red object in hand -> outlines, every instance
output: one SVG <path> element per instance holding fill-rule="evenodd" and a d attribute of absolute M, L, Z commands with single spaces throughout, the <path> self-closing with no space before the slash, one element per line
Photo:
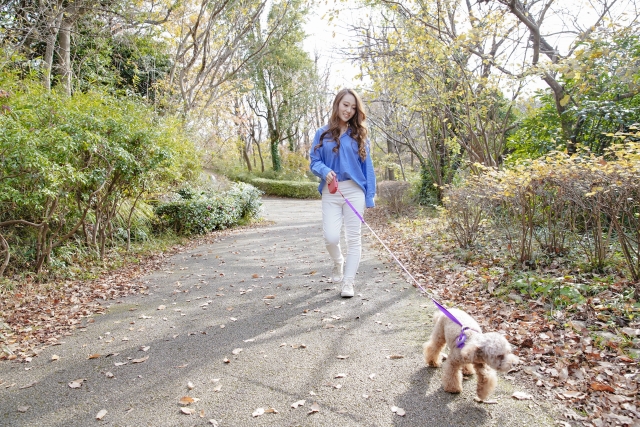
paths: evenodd
<path fill-rule="evenodd" d="M 336 177 L 334 177 L 334 178 L 329 184 L 328 182 L 328 187 L 331 194 L 335 194 L 338 189 L 338 181 Z"/>

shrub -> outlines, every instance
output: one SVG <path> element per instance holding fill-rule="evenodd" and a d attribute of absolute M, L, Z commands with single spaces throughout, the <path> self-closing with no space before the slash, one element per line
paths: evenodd
<path fill-rule="evenodd" d="M 483 197 L 480 193 L 485 186 L 480 178 L 471 176 L 462 187 L 454 188 L 449 187 L 445 193 L 443 201 L 446 220 L 450 231 L 454 236 L 458 244 L 462 248 L 468 248 L 475 242 L 478 237 L 483 221 L 488 215 L 487 198 Z"/>
<path fill-rule="evenodd" d="M 380 181 L 377 186 L 377 194 L 382 204 L 386 205 L 391 212 L 396 215 L 401 215 L 407 208 L 410 203 L 410 198 L 409 191 L 410 183 L 403 181 Z"/>
<path fill-rule="evenodd" d="M 101 92 L 77 93 L 70 97 L 53 92 L 44 91 L 40 82 L 19 79 L 8 71 L 0 71 L 0 95 L 3 112 L 0 117 L 0 233 L 10 251 L 0 249 L 0 273 L 17 274 L 27 271 L 41 273 L 55 256 L 55 251 L 68 244 L 99 255 L 103 260 L 107 250 L 118 244 L 128 221 L 121 221 L 150 192 L 163 191 L 193 177 L 199 168 L 198 154 L 180 120 L 167 115 L 163 116 L 133 97 L 118 97 Z"/>
<path fill-rule="evenodd" d="M 236 184 L 226 193 L 231 197 L 237 201 L 240 211 L 240 217 L 248 219 L 258 217 L 262 203 L 261 204 L 260 196 L 264 193 L 252 185 L 241 182 Z"/>
<path fill-rule="evenodd" d="M 567 241 L 575 242 L 583 251 L 590 269 L 600 271 L 615 259 L 624 259 L 632 281 L 640 280 L 640 150 L 640 132 L 634 125 L 629 132 L 621 132 L 611 135 L 620 141 L 605 151 L 603 158 L 590 155 L 588 151 L 572 156 L 557 152 L 535 160 L 518 162 L 512 168 L 499 171 L 486 168 L 481 175 L 469 177 L 460 187 L 448 187 L 445 205 L 451 230 L 462 247 L 470 245 L 476 237 L 483 217 L 490 219 L 493 235 L 507 240 L 507 248 L 518 263 L 524 266 L 536 267 L 536 254 L 541 253 L 547 256 L 561 256 L 568 252 Z"/>
<path fill-rule="evenodd" d="M 240 183 L 233 186 L 229 191 L 219 194 L 215 194 L 204 191 L 198 193 L 192 190 L 184 189 L 179 192 L 181 199 L 159 204 L 155 209 L 160 228 L 170 228 L 180 235 L 203 234 L 218 229 L 224 229 L 237 224 L 243 220 L 249 220 L 258 216 L 260 211 L 260 191 L 248 184 Z"/>
<path fill-rule="evenodd" d="M 256 187 L 262 191 L 267 195 L 303 199 L 317 199 L 321 197 L 317 189 L 319 184 L 316 182 L 290 181 L 284 181 L 243 176 L 238 178 Z"/>

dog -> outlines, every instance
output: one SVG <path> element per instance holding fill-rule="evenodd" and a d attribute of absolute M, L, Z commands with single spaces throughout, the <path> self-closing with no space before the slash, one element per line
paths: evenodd
<path fill-rule="evenodd" d="M 449 312 L 466 328 L 464 330 L 441 312 L 437 311 L 434 316 L 435 325 L 429 340 L 422 346 L 426 365 L 433 367 L 441 367 L 443 358 L 442 351 L 446 344 L 450 351 L 443 367 L 443 387 L 446 392 L 455 393 L 461 393 L 463 376 L 477 374 L 477 381 L 476 400 L 483 402 L 493 393 L 497 383 L 496 371 L 506 372 L 519 362 L 519 358 L 512 353 L 511 344 L 499 333 L 495 332 L 483 333 L 478 323 L 468 314 L 461 310 L 453 308 Z M 459 348 L 459 340 L 462 331 L 466 337 Z"/>

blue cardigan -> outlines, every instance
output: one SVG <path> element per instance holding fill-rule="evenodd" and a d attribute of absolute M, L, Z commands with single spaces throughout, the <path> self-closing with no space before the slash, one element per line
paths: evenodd
<path fill-rule="evenodd" d="M 339 153 L 332 152 L 336 145 L 330 134 L 325 135 L 322 147 L 317 150 L 314 149 L 319 142 L 321 134 L 329 128 L 325 125 L 316 132 L 310 151 L 310 170 L 321 179 L 318 190 L 321 194 L 325 183 L 325 178 L 332 169 L 336 174 L 339 182 L 351 179 L 362 189 L 365 195 L 365 202 L 367 209 L 375 206 L 374 200 L 376 189 L 376 180 L 368 142 L 366 148 L 367 155 L 364 162 L 359 158 L 357 141 L 351 137 L 351 132 L 350 128 L 340 138 Z"/>

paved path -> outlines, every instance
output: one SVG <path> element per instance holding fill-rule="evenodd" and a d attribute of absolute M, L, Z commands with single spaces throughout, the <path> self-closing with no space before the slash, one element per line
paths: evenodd
<path fill-rule="evenodd" d="M 68 337 L 62 345 L 47 348 L 30 363 L 4 362 L 0 364 L 0 426 L 207 426 L 382 426 L 540 426 L 554 424 L 545 406 L 509 398 L 513 392 L 527 390 L 502 376 L 495 396 L 499 404 L 485 405 L 473 402 L 475 379 L 466 381 L 464 393 L 455 396 L 441 391 L 440 371 L 424 367 L 420 350 L 431 329 L 432 305 L 399 277 L 371 237 L 367 236 L 354 299 L 340 299 L 338 288 L 323 277 L 331 270 L 321 235 L 320 201 L 264 200 L 265 218 L 274 224 L 235 232 L 223 239 L 171 257 L 164 269 L 140 279 L 149 285 L 149 293 L 106 302 L 110 307 L 105 315 L 96 316 L 94 323 Z M 183 415 L 179 401 L 184 395 L 195 399 L 193 415 Z M 253 418 L 252 414 L 258 408 L 278 410 Z M 393 406 L 405 409 L 404 418 L 391 411 Z M 80 388 L 71 388 L 68 383 L 84 378 Z M 101 409 L 108 410 L 101 422 L 94 418 Z M 290 405 L 303 399 L 305 404 L 295 409 Z"/>

